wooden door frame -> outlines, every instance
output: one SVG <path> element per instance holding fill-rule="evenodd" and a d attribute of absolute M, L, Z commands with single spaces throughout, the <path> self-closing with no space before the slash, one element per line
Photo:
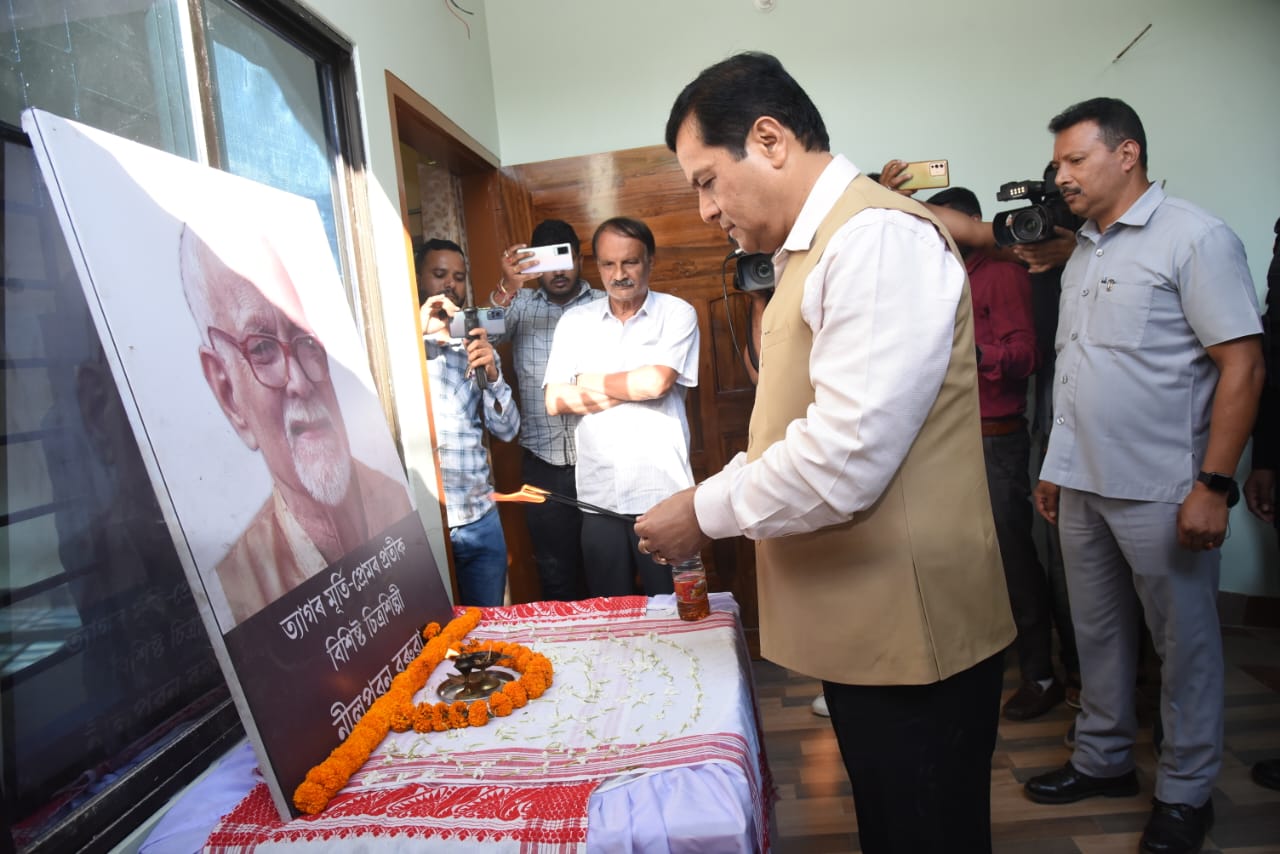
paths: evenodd
<path fill-rule="evenodd" d="M 529 230 L 529 192 L 500 167 L 499 158 L 391 72 L 385 72 L 406 263 L 410 271 L 412 293 L 403 296 L 417 313 L 416 289 L 408 211 L 419 202 L 408 199 L 401 145 L 405 144 L 459 176 L 467 241 L 469 271 L 477 303 L 486 304 L 501 275 L 500 252 Z M 541 599 L 523 510 L 517 506 L 499 505 L 509 562 L 508 579 L 513 603 Z M 519 488 L 520 446 L 514 443 L 491 442 L 494 483 L 501 490 Z M 436 464 L 436 481 L 448 563 L 456 601 L 456 577 L 440 470 Z M 424 353 L 420 356 L 433 454 L 438 445 L 432 413 L 432 400 Z M 506 365 L 511 365 L 509 344 L 501 348 Z"/>

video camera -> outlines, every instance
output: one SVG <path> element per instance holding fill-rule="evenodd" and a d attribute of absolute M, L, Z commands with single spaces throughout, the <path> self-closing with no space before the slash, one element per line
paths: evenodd
<path fill-rule="evenodd" d="M 1029 180 L 1004 183 L 1000 188 L 996 196 L 997 201 L 1030 201 L 1030 206 L 997 213 L 992 224 L 997 245 L 1003 247 L 1019 244 L 1038 243 L 1055 237 L 1055 226 L 1074 229 L 1076 221 L 1055 183 L 1056 170 L 1047 170 L 1043 181 Z"/>
<path fill-rule="evenodd" d="M 775 286 L 775 274 L 770 255 L 761 253 L 738 255 L 736 262 L 736 274 L 733 281 L 734 286 L 737 290 L 745 292 L 772 290 Z"/>

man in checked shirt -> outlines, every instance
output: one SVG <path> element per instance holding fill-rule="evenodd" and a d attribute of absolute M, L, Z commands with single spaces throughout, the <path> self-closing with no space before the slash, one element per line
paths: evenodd
<path fill-rule="evenodd" d="M 605 292 L 594 288 L 581 276 L 580 242 L 571 225 L 558 219 L 547 219 L 535 226 L 528 244 L 516 244 L 506 249 L 501 260 L 503 277 L 492 297 L 493 304 L 507 307 L 506 334 L 512 341 L 523 425 L 519 440 L 523 447 L 522 482 L 571 498 L 576 497 L 575 475 L 576 453 L 574 434 L 579 415 L 547 415 L 542 384 L 556 326 L 565 310 L 605 297 Z M 576 600 L 586 595 L 581 543 L 582 512 L 572 506 L 551 502 L 526 505 L 527 521 L 544 600 Z M 528 275 L 522 271 L 534 263 L 526 247 L 570 243 L 573 269 Z M 537 283 L 535 288 L 522 287 L 527 280 Z"/>
<path fill-rule="evenodd" d="M 437 238 L 426 241 L 415 256 L 425 352 L 432 397 L 432 412 L 458 588 L 458 604 L 484 607 L 504 604 L 507 564 L 505 539 L 492 494 L 493 487 L 484 431 L 503 441 L 511 441 L 519 430 L 520 417 L 509 387 L 502 376 L 500 362 L 484 327 L 470 331 L 464 340 L 450 337 L 449 321 L 462 307 L 468 272 L 461 248 L 454 242 Z M 477 374 L 482 372 L 488 381 L 481 387 Z"/>

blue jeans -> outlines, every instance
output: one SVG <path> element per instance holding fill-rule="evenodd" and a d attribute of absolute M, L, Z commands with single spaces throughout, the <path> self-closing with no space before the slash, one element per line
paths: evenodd
<path fill-rule="evenodd" d="M 449 529 L 456 571 L 460 605 L 486 607 L 503 605 L 506 585 L 507 557 L 505 541 L 496 505 L 477 521 Z"/>

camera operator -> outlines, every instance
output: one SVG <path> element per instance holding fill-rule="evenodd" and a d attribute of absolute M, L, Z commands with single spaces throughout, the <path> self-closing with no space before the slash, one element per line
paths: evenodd
<path fill-rule="evenodd" d="M 1063 266 L 1075 248 L 1074 231 L 1082 223 L 1067 210 L 1045 215 L 1051 228 L 1039 240 L 1020 240 L 1015 243 L 997 240 L 995 223 L 973 219 L 961 213 L 925 200 L 923 204 L 944 224 L 958 245 L 986 251 L 997 259 L 1025 263 L 1032 274 L 1050 271 Z M 898 189 L 910 178 L 907 161 L 892 159 L 885 164 L 877 180 L 882 184 L 904 195 L 912 196 L 918 191 Z M 1045 171 L 1044 183 L 1051 186 L 1053 171 L 1051 164 Z M 1033 182 L 1015 182 L 1028 185 Z"/>
<path fill-rule="evenodd" d="M 484 428 L 503 441 L 511 441 L 519 430 L 520 418 L 510 388 L 502 378 L 499 360 L 483 327 L 469 331 L 465 343 L 450 338 L 449 320 L 459 312 L 468 275 L 462 249 L 450 240 L 430 239 L 417 251 L 415 262 L 432 399 L 432 413 L 458 587 L 458 605 L 501 606 L 505 599 L 507 561 L 506 544 L 496 506 L 491 498 L 492 482 Z M 482 389 L 475 373 L 482 372 L 487 380 Z"/>

